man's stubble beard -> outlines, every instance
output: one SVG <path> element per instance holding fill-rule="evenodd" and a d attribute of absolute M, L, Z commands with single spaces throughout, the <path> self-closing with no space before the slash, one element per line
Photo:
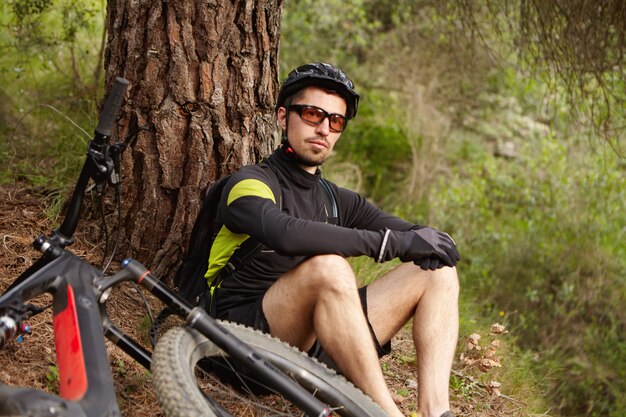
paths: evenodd
<path fill-rule="evenodd" d="M 300 163 L 304 165 L 314 167 L 320 166 L 330 157 L 331 151 L 323 151 L 317 154 L 309 151 L 303 155 L 298 155 Z"/>
<path fill-rule="evenodd" d="M 305 151 L 297 154 L 298 158 L 298 162 L 303 165 L 311 167 L 317 167 L 322 165 L 330 156 L 332 152 L 329 148 L 324 149 L 317 152 L 309 147 L 309 142 L 316 140 L 323 142 L 329 147 L 331 147 L 327 140 L 317 137 L 313 137 L 305 141 Z"/>

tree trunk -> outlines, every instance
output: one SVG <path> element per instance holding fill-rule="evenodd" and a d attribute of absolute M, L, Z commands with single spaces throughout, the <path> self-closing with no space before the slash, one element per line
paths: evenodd
<path fill-rule="evenodd" d="M 144 0 L 108 0 L 108 45 L 105 58 L 107 88 L 117 75 L 128 79 L 131 84 L 119 123 L 118 136 L 121 140 L 131 132 L 144 127 L 123 155 L 125 253 L 144 262 L 160 277 L 168 277 L 183 255 L 199 205 L 201 191 L 212 181 L 268 154 L 278 142 L 273 108 L 278 86 L 278 44 L 282 1 L 264 0 L 251 1 L 183 0 L 158 1 Z"/>

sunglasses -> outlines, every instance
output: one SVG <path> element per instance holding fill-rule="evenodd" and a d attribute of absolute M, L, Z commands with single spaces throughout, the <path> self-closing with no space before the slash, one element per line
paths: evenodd
<path fill-rule="evenodd" d="M 298 104 L 293 104 L 289 106 L 289 110 L 292 110 L 298 113 L 299 117 L 306 122 L 315 125 L 320 125 L 327 117 L 329 120 L 329 127 L 330 131 L 337 133 L 343 132 L 347 125 L 347 121 L 346 117 L 340 114 L 333 113 L 329 113 L 318 107 L 310 105 Z"/>

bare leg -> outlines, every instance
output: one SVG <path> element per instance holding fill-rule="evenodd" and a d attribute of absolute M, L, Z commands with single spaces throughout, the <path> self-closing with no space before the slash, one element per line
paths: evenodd
<path fill-rule="evenodd" d="M 459 286 L 455 268 L 444 268 L 434 271 L 424 271 L 409 262 L 391 271 L 368 286 L 368 317 L 380 342 L 384 343 L 392 338 L 409 319 L 413 317 L 413 338 L 417 353 L 418 393 L 419 409 L 423 417 L 438 417 L 449 409 L 449 380 L 455 348 L 458 338 L 458 300 Z"/>
<path fill-rule="evenodd" d="M 263 300 L 263 309 L 270 326 L 271 334 L 303 350 L 308 350 L 316 338 L 346 376 L 372 398 L 391 416 L 403 416 L 393 401 L 385 382 L 368 326 L 361 307 L 355 276 L 349 264 L 344 258 L 333 255 L 324 255 L 311 258 L 284 275 L 268 290 Z"/>

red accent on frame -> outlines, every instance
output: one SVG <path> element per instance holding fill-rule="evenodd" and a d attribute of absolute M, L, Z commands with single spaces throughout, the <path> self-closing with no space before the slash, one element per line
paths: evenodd
<path fill-rule="evenodd" d="M 57 361 L 60 383 L 60 391 L 61 397 L 70 400 L 78 400 L 83 397 L 87 390 L 88 385 L 84 355 L 79 326 L 74 295 L 72 288 L 68 284 L 67 291 L 67 307 L 62 311 L 56 314 L 53 319 L 54 332 Z"/>
<path fill-rule="evenodd" d="M 137 284 L 141 284 L 142 280 L 148 275 L 152 272 L 150 270 L 146 270 L 141 276 L 138 280 Z"/>

